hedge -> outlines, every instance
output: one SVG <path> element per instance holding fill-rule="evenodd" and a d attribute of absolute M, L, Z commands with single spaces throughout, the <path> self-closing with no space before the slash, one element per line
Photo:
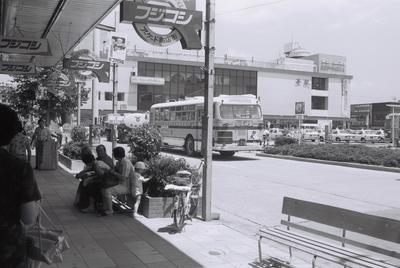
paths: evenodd
<path fill-rule="evenodd" d="M 400 150 L 384 148 L 372 148 L 364 145 L 330 144 L 321 144 L 317 145 L 305 144 L 297 145 L 299 144 L 292 144 L 273 147 L 268 147 L 264 149 L 264 153 L 279 155 L 286 155 L 298 157 L 344 162 L 348 162 L 391 167 L 400 167 Z"/>

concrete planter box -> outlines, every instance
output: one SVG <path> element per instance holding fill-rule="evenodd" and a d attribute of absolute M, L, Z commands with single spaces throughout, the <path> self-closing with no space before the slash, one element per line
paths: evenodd
<path fill-rule="evenodd" d="M 144 216 L 148 218 L 164 218 L 171 217 L 171 215 L 173 208 L 173 197 L 152 197 L 145 195 L 143 195 L 141 202 L 141 211 Z M 201 214 L 201 200 L 200 198 L 197 213 L 198 216 L 202 215 Z"/>
<path fill-rule="evenodd" d="M 173 197 L 152 197 L 145 195 L 143 195 L 141 202 L 142 209 L 142 213 L 145 217 L 150 218 L 162 218 L 171 217 L 171 213 L 173 208 Z"/>
<path fill-rule="evenodd" d="M 70 159 L 70 158 L 66 156 L 61 153 L 59 153 L 59 162 L 61 163 L 68 168 L 75 171 L 79 171 L 83 170 L 84 166 L 84 163 L 80 160 L 76 160 Z"/>

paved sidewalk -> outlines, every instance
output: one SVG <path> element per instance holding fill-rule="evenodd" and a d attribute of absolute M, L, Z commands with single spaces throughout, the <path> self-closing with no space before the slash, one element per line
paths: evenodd
<path fill-rule="evenodd" d="M 85 214 L 80 212 L 72 206 L 78 184 L 77 180 L 63 169 L 59 168 L 53 171 L 45 171 L 35 170 L 35 174 L 43 196 L 42 205 L 56 225 L 64 229 L 67 233 L 71 248 L 64 253 L 64 262 L 60 264 L 42 267 L 72 267 L 76 268 L 87 267 L 161 267 L 249 267 L 249 263 L 253 262 L 257 256 L 257 243 L 255 238 L 248 237 L 219 223 L 218 221 L 206 222 L 194 220 L 185 227 L 182 233 L 174 234 L 168 233 L 168 225 L 172 222 L 172 218 L 160 219 L 149 219 L 145 218 L 133 219 L 125 215 L 117 215 L 106 217 L 99 217 L 94 214 Z"/>

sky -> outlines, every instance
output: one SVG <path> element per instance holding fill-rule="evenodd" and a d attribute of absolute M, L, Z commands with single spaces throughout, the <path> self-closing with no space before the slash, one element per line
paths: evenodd
<path fill-rule="evenodd" d="M 392 101 L 395 97 L 400 100 L 399 72 L 400 56 L 400 0 L 264 0 L 216 0 L 216 55 L 227 55 L 268 60 L 277 59 L 282 53 L 284 44 L 293 40 L 312 53 L 322 53 L 345 56 L 347 60 L 347 73 L 354 76 L 349 97 L 350 103 L 359 103 Z M 198 9 L 204 10 L 205 2 L 197 0 Z"/>
<path fill-rule="evenodd" d="M 343 56 L 347 57 L 347 74 L 354 76 L 350 86 L 349 99 L 350 104 L 391 101 L 395 99 L 400 100 L 399 72 L 400 56 L 400 0 L 250 0 L 215 0 L 216 14 L 216 25 L 215 38 L 216 56 L 222 56 L 226 54 L 233 57 L 243 57 L 269 61 L 276 59 L 282 54 L 284 44 L 293 41 L 297 42 L 312 54 L 323 53 Z M 147 45 L 137 36 L 132 41 L 142 49 Z M 197 10 L 205 11 L 205 0 L 197 0 Z M 179 45 L 175 45 L 170 50 L 180 50 Z"/>

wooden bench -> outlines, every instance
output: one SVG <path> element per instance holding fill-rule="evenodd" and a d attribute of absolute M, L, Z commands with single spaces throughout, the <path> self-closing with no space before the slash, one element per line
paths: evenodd
<path fill-rule="evenodd" d="M 400 258 L 399 248 L 400 244 L 400 221 L 388 218 L 366 214 L 341 208 L 285 197 L 283 203 L 282 214 L 287 215 L 287 220 L 281 220 L 281 224 L 286 228 L 273 227 L 260 229 L 258 233 L 259 237 L 258 245 L 259 249 L 259 259 L 260 263 L 264 262 L 261 243 L 264 238 L 284 246 L 288 246 L 289 252 L 289 260 L 280 262 L 287 267 L 292 261 L 292 248 L 311 256 L 312 267 L 316 267 L 317 261 L 331 262 L 348 267 L 399 268 Z M 295 223 L 293 217 L 298 219 Z"/>

